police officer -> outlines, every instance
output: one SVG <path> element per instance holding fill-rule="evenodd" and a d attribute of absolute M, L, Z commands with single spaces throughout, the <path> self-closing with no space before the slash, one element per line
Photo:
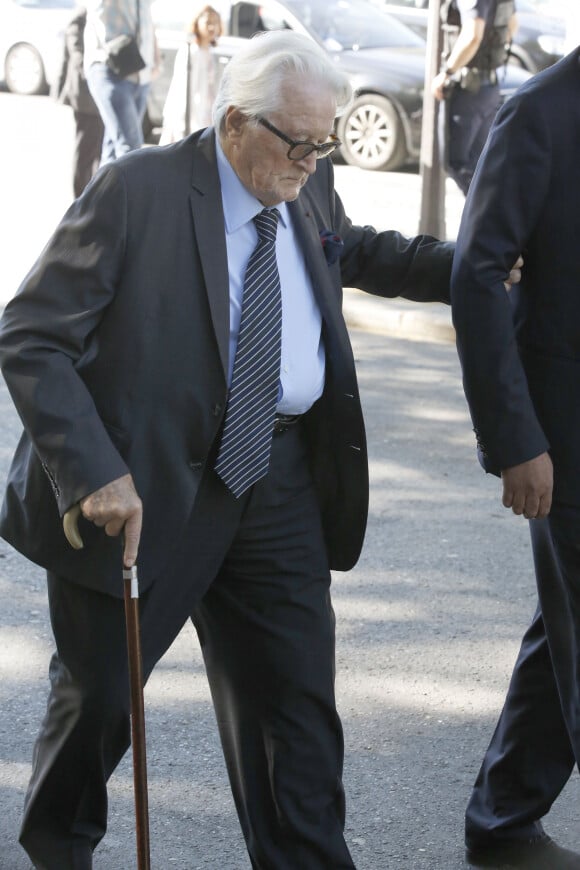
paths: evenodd
<path fill-rule="evenodd" d="M 500 103 L 497 68 L 506 62 L 510 43 L 517 27 L 514 0 L 442 0 L 441 15 L 444 40 L 444 65 L 442 71 L 432 80 L 432 92 L 436 99 L 446 102 L 440 115 L 445 138 L 446 169 L 463 193 L 467 193 L 478 160 Z"/>

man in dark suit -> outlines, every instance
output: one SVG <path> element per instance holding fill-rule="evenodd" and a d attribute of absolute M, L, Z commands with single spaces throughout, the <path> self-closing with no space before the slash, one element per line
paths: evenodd
<path fill-rule="evenodd" d="M 454 245 L 351 225 L 334 190 L 332 162 L 326 158 L 338 144 L 332 134 L 335 116 L 352 98 L 349 82 L 312 40 L 284 30 L 252 39 L 226 66 L 214 112 L 215 126 L 171 146 L 135 151 L 102 168 L 71 208 L 3 316 L 0 326 L 0 363 L 25 429 L 12 465 L 0 525 L 1 534 L 21 552 L 47 569 L 50 612 L 56 644 L 47 714 L 36 745 L 20 840 L 36 866 L 45 870 L 87 870 L 106 827 L 106 783 L 129 743 L 129 709 L 119 533 L 124 532 L 123 563 L 133 565 L 139 552 L 141 628 L 145 679 L 190 617 L 199 633 L 235 802 L 253 867 L 281 870 L 335 870 L 354 866 L 344 839 L 343 738 L 334 698 L 334 618 L 329 594 L 330 569 L 348 570 L 358 561 L 367 519 L 368 472 L 364 429 L 352 352 L 340 305 L 344 283 L 374 294 L 425 300 L 446 300 Z M 251 394 L 241 405 L 266 420 L 267 436 L 241 438 L 235 448 L 266 446 L 266 465 L 240 489 L 229 475 L 225 447 L 236 407 L 250 268 L 263 219 L 277 226 L 275 266 L 268 260 L 268 294 L 277 283 L 282 312 L 281 347 L 277 344 L 273 403 L 266 413 Z M 65 540 L 61 517 L 80 504 L 83 548 L 75 551 Z M 255 364 L 267 368 L 273 349 Z"/>
<path fill-rule="evenodd" d="M 580 867 L 580 856 L 557 846 L 544 832 L 541 821 L 563 788 L 580 756 L 580 448 L 578 439 L 580 399 L 580 259 L 578 255 L 580 178 L 580 50 L 576 50 L 556 65 L 532 79 L 500 110 L 468 195 L 460 229 L 452 278 L 452 305 L 466 392 L 484 468 L 502 476 L 504 506 L 529 519 L 539 598 L 536 614 L 524 637 L 503 710 L 474 787 L 465 818 L 468 859 L 476 866 L 498 865 L 555 870 Z M 521 284 L 510 300 L 502 289 L 501 266 L 522 250 L 524 259 Z"/>
<path fill-rule="evenodd" d="M 99 111 L 89 91 L 84 72 L 84 33 L 87 16 L 86 9 L 79 7 L 65 29 L 62 64 L 52 91 L 53 98 L 73 109 L 75 124 L 75 143 L 73 155 L 73 190 L 76 198 L 80 195 L 99 167 L 103 143 L 104 127 Z"/>

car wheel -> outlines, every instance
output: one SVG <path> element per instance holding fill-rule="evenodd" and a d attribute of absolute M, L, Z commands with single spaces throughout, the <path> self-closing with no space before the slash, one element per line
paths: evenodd
<path fill-rule="evenodd" d="M 7 54 L 5 64 L 5 81 L 9 90 L 18 94 L 28 95 L 44 93 L 47 89 L 47 85 L 43 63 L 39 54 L 33 46 L 22 43 L 12 47 Z"/>
<path fill-rule="evenodd" d="M 342 143 L 340 151 L 343 158 L 348 164 L 371 170 L 394 170 L 404 163 L 406 156 L 406 147 L 402 125 L 397 111 L 389 100 L 379 95 L 370 94 L 358 97 L 347 112 L 337 120 L 337 134 Z"/>
<path fill-rule="evenodd" d="M 520 69 L 526 70 L 531 72 L 535 72 L 535 70 L 531 70 L 526 62 L 525 58 L 519 54 L 512 51 L 509 52 L 508 59 L 508 63 L 511 65 Z"/>

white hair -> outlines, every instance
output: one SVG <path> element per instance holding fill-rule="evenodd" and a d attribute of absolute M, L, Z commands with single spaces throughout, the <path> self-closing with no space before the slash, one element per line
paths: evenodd
<path fill-rule="evenodd" d="M 234 106 L 249 117 L 255 118 L 284 110 L 281 93 L 281 87 L 289 74 L 302 75 L 329 88 L 335 96 L 337 115 L 341 114 L 352 100 L 352 88 L 346 75 L 333 64 L 325 50 L 309 37 L 290 30 L 281 30 L 260 33 L 248 40 L 246 45 L 234 54 L 224 70 L 213 109 L 213 124 L 219 131 L 229 106 Z"/>

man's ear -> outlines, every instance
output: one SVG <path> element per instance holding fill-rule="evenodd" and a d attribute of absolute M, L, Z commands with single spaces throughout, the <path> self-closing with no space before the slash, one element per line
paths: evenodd
<path fill-rule="evenodd" d="M 233 106 L 229 106 L 226 111 L 224 119 L 224 128 L 226 137 L 234 144 L 239 142 L 248 119 L 246 115 L 237 108 Z"/>

